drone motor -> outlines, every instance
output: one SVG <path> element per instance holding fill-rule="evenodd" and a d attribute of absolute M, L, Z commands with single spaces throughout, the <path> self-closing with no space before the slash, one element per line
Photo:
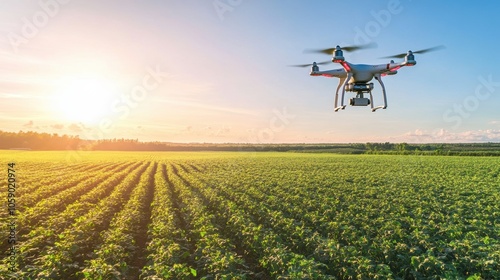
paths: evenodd
<path fill-rule="evenodd" d="M 343 62 L 346 59 L 343 56 L 343 52 L 339 45 L 337 46 L 334 52 L 334 56 L 332 60 L 332 62 L 337 63 Z"/>
<path fill-rule="evenodd" d="M 405 57 L 405 66 L 412 66 L 416 65 L 416 61 L 415 61 L 413 52 L 412 51 L 408 51 L 407 55 Z"/>

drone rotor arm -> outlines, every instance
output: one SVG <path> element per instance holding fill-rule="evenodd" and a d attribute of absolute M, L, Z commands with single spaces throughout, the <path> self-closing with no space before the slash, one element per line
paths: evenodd
<path fill-rule="evenodd" d="M 312 72 L 309 74 L 312 76 L 319 76 L 340 78 L 345 78 L 347 75 L 343 68 L 339 69 L 329 70 L 322 71 L 318 71 Z"/>
<path fill-rule="evenodd" d="M 396 63 L 395 64 L 392 60 L 390 63 L 386 64 L 378 65 L 374 66 L 375 68 L 374 75 L 379 74 L 382 76 L 390 75 L 394 75 L 398 73 L 396 72 L 402 67 L 407 66 L 406 62 Z"/>

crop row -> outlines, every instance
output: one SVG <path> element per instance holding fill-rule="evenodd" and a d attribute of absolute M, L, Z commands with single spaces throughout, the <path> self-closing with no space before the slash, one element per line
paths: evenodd
<path fill-rule="evenodd" d="M 122 204 L 128 200 L 128 196 L 137 183 L 148 164 L 143 163 L 126 169 L 119 173 L 109 177 L 96 186 L 89 185 L 89 192 L 83 196 L 84 192 L 80 193 L 81 197 L 74 203 L 62 204 L 67 206 L 65 210 L 52 216 L 45 225 L 39 226 L 26 236 L 27 240 L 19 246 L 20 255 L 18 256 L 20 267 L 19 274 L 24 278 L 30 277 L 39 279 L 50 278 L 68 279 L 69 275 L 73 275 L 80 270 L 89 253 L 95 245 L 99 243 L 101 231 L 107 228 L 113 215 L 121 209 Z M 20 236 L 21 242 L 24 237 Z"/>
<path fill-rule="evenodd" d="M 21 197 L 26 194 L 29 194 L 40 189 L 44 189 L 58 183 L 73 179 L 73 178 L 87 175 L 89 173 L 104 170 L 113 166 L 117 166 L 117 163 L 103 162 L 105 163 L 99 163 L 93 164 L 83 163 L 75 166 L 70 165 L 62 167 L 52 163 L 47 165 L 51 168 L 40 168 L 41 163 L 26 166 L 24 165 L 18 166 L 20 170 L 19 173 L 20 179 L 23 187 L 18 190 L 17 195 Z M 30 172 L 23 172 L 23 170 L 30 170 Z"/>
<path fill-rule="evenodd" d="M 352 161 L 342 165 L 328 161 L 302 166 L 283 161 L 262 160 L 259 164 L 233 164 L 233 173 L 222 167 L 216 169 L 212 162 L 209 172 L 200 176 L 200 189 L 204 186 L 219 190 L 227 199 L 235 202 L 239 208 L 255 217 L 257 222 L 271 229 L 281 237 L 285 245 L 297 253 L 312 257 L 317 261 L 327 265 L 326 273 L 344 279 L 357 275 L 357 277 L 385 277 L 418 278 L 436 275 L 482 275 L 487 278 L 496 278 L 499 256 L 498 252 L 499 244 L 495 241 L 498 237 L 498 191 L 498 179 L 494 173 L 498 168 L 486 164 L 475 172 L 470 172 L 470 166 L 461 166 L 463 160 L 451 161 L 444 165 L 432 166 L 416 160 L 407 161 L 400 158 L 387 158 L 398 161 L 384 164 L 387 170 L 380 172 L 371 161 L 384 163 L 385 157 L 367 157 L 368 163 L 357 163 L 358 167 L 368 166 L 360 175 L 343 171 L 344 167 L 350 170 Z M 482 182 L 478 173 L 486 178 Z M 453 170 L 445 172 L 451 165 Z"/>
<path fill-rule="evenodd" d="M 52 184 L 45 188 L 41 185 L 22 195 L 17 260 L 19 271 L 9 276 L 27 279 L 328 279 L 420 279 L 427 278 L 474 279 L 500 279 L 500 205 L 500 162 L 493 158 L 474 158 L 395 156 L 349 156 L 278 154 L 274 153 L 245 156 L 233 154 L 156 154 L 129 155 L 130 160 L 90 161 L 72 166 L 77 170 L 73 176 L 56 182 L 48 170 L 40 171 Z M 0 267 L 1 278 L 5 275 L 8 259 L 4 258 Z"/>
<path fill-rule="evenodd" d="M 260 223 L 261 218 L 248 213 L 245 209 L 226 196 L 218 189 L 216 185 L 208 185 L 198 179 L 189 172 L 187 168 L 183 167 L 180 172 L 194 188 L 198 190 L 206 199 L 208 204 L 214 213 L 227 224 L 228 235 L 233 236 L 234 241 L 249 251 L 248 257 L 256 258 L 258 263 L 271 277 L 275 278 L 279 276 L 285 278 L 302 279 L 306 278 L 315 279 L 329 279 L 331 277 L 323 272 L 324 264 L 316 261 L 300 253 L 290 249 L 284 241 L 284 236 L 277 233 L 277 228 L 272 228 Z M 260 205 L 259 201 L 254 201 L 254 205 Z"/>
<path fill-rule="evenodd" d="M 139 274 L 139 269 L 143 267 L 145 260 L 142 253 L 145 246 L 146 235 L 149 216 L 149 206 L 151 203 L 153 194 L 154 176 L 157 168 L 157 164 L 151 164 L 142 176 L 138 184 L 131 193 L 122 210 L 115 215 L 108 228 L 101 235 L 101 246 L 93 252 L 91 260 L 85 260 L 85 267 L 81 273 L 88 279 L 95 279 L 108 278 L 112 276 L 119 279 L 136 279 Z"/>

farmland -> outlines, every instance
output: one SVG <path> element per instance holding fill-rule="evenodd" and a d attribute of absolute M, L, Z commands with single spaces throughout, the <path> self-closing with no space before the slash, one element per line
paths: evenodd
<path fill-rule="evenodd" d="M 1 278 L 42 279 L 352 279 L 500 279 L 500 157 L 475 157 L 392 155 L 348 155 L 260 152 L 81 152 L 77 160 L 68 161 L 68 152 L 41 152 L 1 151 L 0 158 L 6 175 L 9 162 L 15 174 L 15 216 L 10 216 L 6 205 L 0 213 L 0 221 L 5 229 L 0 247 L 3 253 L 0 268 Z M 8 243 L 8 224 L 13 218 L 16 226 L 15 245 Z M 6 202 L 7 190 L 3 187 L 2 198 Z"/>

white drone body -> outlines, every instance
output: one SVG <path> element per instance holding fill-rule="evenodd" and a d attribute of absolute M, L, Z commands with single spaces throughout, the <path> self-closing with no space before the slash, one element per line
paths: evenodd
<path fill-rule="evenodd" d="M 382 81 L 382 77 L 388 75 L 393 75 L 397 74 L 397 70 L 405 66 L 412 66 L 417 65 L 413 53 L 423 53 L 441 48 L 442 46 L 416 51 L 415 52 L 409 51 L 406 53 L 396 55 L 390 57 L 399 58 L 404 58 L 404 62 L 396 63 L 392 60 L 386 64 L 373 65 L 361 64 L 353 64 L 346 61 L 343 56 L 343 50 L 339 45 L 334 48 L 311 51 L 314 52 L 319 52 L 333 55 L 331 62 L 340 64 L 343 68 L 331 70 L 320 71 L 318 65 L 323 64 L 330 63 L 329 61 L 317 63 L 301 65 L 292 65 L 300 67 L 311 66 L 310 76 L 317 76 L 334 77 L 339 78 L 339 83 L 336 91 L 334 108 L 335 112 L 346 107 L 344 103 L 345 92 L 355 92 L 357 95 L 349 100 L 349 104 L 353 106 L 366 106 L 371 105 L 372 113 L 379 109 L 387 109 L 387 98 L 385 86 Z M 370 81 L 374 78 L 378 81 L 382 89 L 383 99 L 383 105 L 374 106 L 372 91 L 375 85 Z M 354 46 L 350 47 L 343 48 L 351 51 L 368 46 Z M 339 94 L 341 89 L 340 105 L 338 104 Z M 369 94 L 369 98 L 365 98 L 365 94 Z"/>

